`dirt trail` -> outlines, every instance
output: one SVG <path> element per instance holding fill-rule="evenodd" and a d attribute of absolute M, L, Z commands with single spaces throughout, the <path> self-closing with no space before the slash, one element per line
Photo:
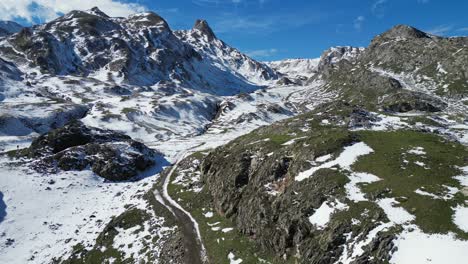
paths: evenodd
<path fill-rule="evenodd" d="M 162 205 L 166 207 L 174 216 L 176 221 L 178 222 L 182 232 L 185 249 L 185 263 L 190 264 L 204 264 L 208 263 L 206 252 L 196 220 L 191 215 L 191 214 L 184 209 L 176 201 L 172 199 L 168 193 L 167 188 L 172 176 L 176 170 L 180 161 L 184 159 L 187 156 L 188 150 L 178 155 L 176 162 L 172 167 L 169 173 L 168 173 L 162 178 L 163 184 L 162 190 L 155 190 L 155 195 L 158 201 L 162 202 Z"/>

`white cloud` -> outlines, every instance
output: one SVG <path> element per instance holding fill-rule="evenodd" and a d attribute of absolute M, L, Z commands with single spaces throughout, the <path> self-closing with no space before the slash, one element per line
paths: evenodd
<path fill-rule="evenodd" d="M 102 11 L 111 16 L 127 16 L 133 13 L 144 11 L 145 7 L 139 4 L 122 2 L 115 0 L 65 0 L 61 1 L 55 0 L 0 0 L 0 20 L 4 20 L 23 19 L 29 22 L 34 22 L 34 20 L 49 21 L 57 17 L 61 13 L 66 13 L 75 10 L 84 10 L 89 9 L 95 6 L 99 7 Z"/>
<path fill-rule="evenodd" d="M 365 17 L 363 16 L 359 16 L 354 20 L 353 25 L 355 29 L 360 31 L 362 28 L 363 22 L 365 21 Z"/>
<path fill-rule="evenodd" d="M 445 35 L 449 32 L 453 30 L 453 26 L 451 25 L 440 25 L 433 28 L 426 30 L 426 32 L 435 35 Z"/>
<path fill-rule="evenodd" d="M 373 14 L 378 17 L 383 17 L 384 15 L 385 7 L 385 3 L 389 0 L 378 0 L 374 2 L 371 8 L 372 14 Z"/>
<path fill-rule="evenodd" d="M 262 58 L 266 58 L 274 55 L 278 53 L 278 50 L 273 48 L 271 49 L 267 49 L 257 50 L 246 52 L 247 55 L 251 57 Z"/>

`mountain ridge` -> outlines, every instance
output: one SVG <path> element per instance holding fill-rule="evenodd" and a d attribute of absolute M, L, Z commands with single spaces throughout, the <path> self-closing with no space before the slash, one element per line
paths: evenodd
<path fill-rule="evenodd" d="M 436 37 L 408 26 L 398 25 L 374 38 L 366 48 L 343 46 L 328 48 L 319 59 L 296 59 L 260 63 L 219 39 L 205 20 L 197 20 L 190 30 L 173 30 L 164 18 L 153 12 L 145 12 L 123 17 L 110 17 L 96 7 L 86 11 L 73 11 L 47 23 L 30 27 L 0 38 L 0 187 L 7 214 L 0 224 L 0 262 L 11 263 L 134 263 L 136 259 L 149 263 L 321 263 L 423 263 L 428 259 L 437 264 L 467 258 L 468 234 L 466 219 L 468 121 L 467 38 Z M 426 248 L 416 247 L 425 242 Z"/>

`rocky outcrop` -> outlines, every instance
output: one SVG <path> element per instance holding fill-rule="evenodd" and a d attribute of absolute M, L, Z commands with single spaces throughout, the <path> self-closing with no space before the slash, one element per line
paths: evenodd
<path fill-rule="evenodd" d="M 425 112 L 438 112 L 442 111 L 447 108 L 448 104 L 440 99 L 423 93 L 412 92 L 406 91 L 402 91 L 404 92 L 394 94 L 387 97 L 382 101 L 383 109 L 389 111 L 398 112 L 420 111 Z"/>
<path fill-rule="evenodd" d="M 198 19 L 196 21 L 194 26 L 193 29 L 198 30 L 193 32 L 197 32 L 197 31 L 204 35 L 209 39 L 207 40 L 212 40 L 216 38 L 216 37 L 213 31 L 206 20 Z"/>
<path fill-rule="evenodd" d="M 127 136 L 113 131 L 87 127 L 77 120 L 65 126 L 51 131 L 34 140 L 25 153 L 27 156 L 36 160 L 32 166 L 38 170 L 53 169 L 58 168 L 64 170 L 83 170 L 89 167 L 98 175 L 106 179 L 113 181 L 118 181 L 127 180 L 136 176 L 140 172 L 145 170 L 154 165 L 158 153 L 150 149 L 143 144 L 133 140 Z"/>

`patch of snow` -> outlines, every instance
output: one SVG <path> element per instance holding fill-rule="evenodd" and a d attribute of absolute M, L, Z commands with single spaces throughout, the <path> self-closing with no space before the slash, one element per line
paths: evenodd
<path fill-rule="evenodd" d="M 214 213 L 213 215 L 213 212 L 206 212 L 208 213 L 204 213 L 204 215 L 206 218 L 210 218 L 213 217 Z"/>
<path fill-rule="evenodd" d="M 326 154 L 328 155 L 321 156 L 316 158 L 315 161 L 320 163 L 323 162 L 324 162 L 332 158 L 332 155 L 330 154 Z"/>
<path fill-rule="evenodd" d="M 390 263 L 395 264 L 405 264 L 426 263 L 437 264 L 460 263 L 468 258 L 468 241 L 463 241 L 456 238 L 454 234 L 425 234 L 420 229 L 413 225 L 414 231 L 404 230 L 394 242 L 395 245 L 398 249 L 392 256 Z"/>
<path fill-rule="evenodd" d="M 447 192 L 446 193 L 442 195 L 438 195 L 431 193 L 425 191 L 420 188 L 419 188 L 414 192 L 420 195 L 427 196 L 436 199 L 447 200 L 451 200 L 458 191 L 459 193 L 459 189 L 457 188 L 444 185 L 444 186 L 447 190 Z"/>
<path fill-rule="evenodd" d="M 330 122 L 328 119 L 323 119 L 321 122 L 321 124 L 327 125 L 331 123 Z"/>
<path fill-rule="evenodd" d="M 407 151 L 409 152 L 406 153 L 417 155 L 426 155 L 426 152 L 425 152 L 423 147 L 417 147 L 413 148 Z"/>
<path fill-rule="evenodd" d="M 468 166 L 464 166 L 466 167 L 459 168 L 461 169 L 463 173 L 462 175 L 457 176 L 453 177 L 458 180 L 462 186 L 463 185 L 464 187 L 468 187 Z"/>
<path fill-rule="evenodd" d="M 454 223 L 462 230 L 465 232 L 468 232 L 468 207 L 464 206 L 456 206 L 458 207 L 454 208 L 455 212 L 453 218 Z"/>
<path fill-rule="evenodd" d="M 375 182 L 380 180 L 381 179 L 372 174 L 368 173 L 361 173 L 363 172 L 356 173 L 354 172 L 349 175 L 348 174 L 349 181 L 350 180 L 345 186 L 347 197 L 349 199 L 356 202 L 363 201 L 367 201 L 363 193 L 358 186 L 359 183 L 370 183 Z"/>
<path fill-rule="evenodd" d="M 224 228 L 221 230 L 223 233 L 227 233 L 235 229 L 233 228 Z"/>
<path fill-rule="evenodd" d="M 343 152 L 334 160 L 327 162 L 316 167 L 313 167 L 308 170 L 302 172 L 298 174 L 295 178 L 296 181 L 302 181 L 310 177 L 318 170 L 324 168 L 330 168 L 337 165 L 344 169 L 349 170 L 351 165 L 361 156 L 369 154 L 373 152 L 373 150 L 363 142 L 359 142 L 354 144 L 350 146 L 345 147 Z"/>
<path fill-rule="evenodd" d="M 305 136 L 303 137 L 295 138 L 288 141 L 282 144 L 284 146 L 292 145 L 293 144 L 298 140 L 303 139 L 308 137 Z"/>
<path fill-rule="evenodd" d="M 403 207 L 394 206 L 400 204 L 393 198 L 385 198 L 377 201 L 377 203 L 384 211 L 391 222 L 397 224 L 404 224 L 414 220 L 415 219 L 414 215 L 409 214 Z"/>
<path fill-rule="evenodd" d="M 319 229 L 321 229 L 325 228 L 328 223 L 330 219 L 332 214 L 338 211 L 347 210 L 345 209 L 350 208 L 345 204 L 337 200 L 331 202 L 327 201 L 323 202 L 321 206 L 309 217 L 309 222 L 314 225 Z"/>
<path fill-rule="evenodd" d="M 230 264 L 238 264 L 242 263 L 243 260 L 239 258 L 237 260 L 235 256 L 231 251 L 228 255 L 228 258 L 230 262 Z"/>

